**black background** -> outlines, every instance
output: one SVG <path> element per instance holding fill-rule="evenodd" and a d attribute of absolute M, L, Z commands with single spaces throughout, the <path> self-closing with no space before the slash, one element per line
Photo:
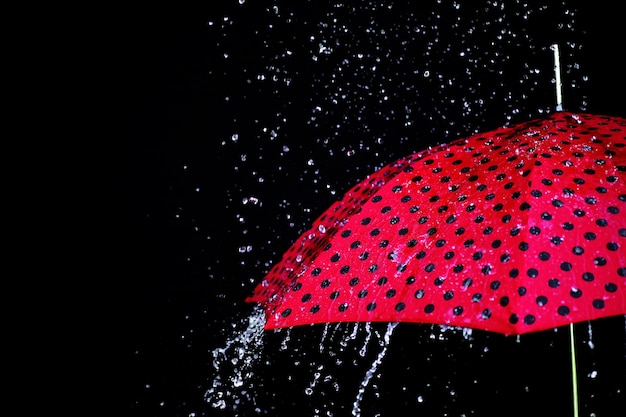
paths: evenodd
<path fill-rule="evenodd" d="M 111 22 L 111 92 L 115 97 L 114 117 L 122 122 L 112 141 L 117 147 L 111 160 L 109 184 L 113 189 L 110 230 L 116 242 L 108 251 L 105 318 L 111 337 L 105 342 L 121 349 L 122 358 L 112 366 L 117 373 L 109 394 L 123 399 L 121 412 L 137 416 L 315 415 L 314 408 L 349 416 L 359 383 L 378 350 L 370 347 L 368 356 L 353 363 L 356 350 L 336 351 L 347 365 L 338 366 L 315 348 L 320 342 L 322 329 L 293 329 L 288 352 L 279 347 L 284 335 L 267 335 L 263 363 L 259 364 L 252 379 L 257 403 L 219 412 L 202 399 L 213 380 L 211 350 L 224 345 L 232 325 L 248 315 L 253 307 L 242 301 L 298 234 L 348 187 L 376 167 L 431 144 L 541 114 L 555 109 L 549 73 L 552 64 L 551 43 L 561 42 L 563 64 L 577 85 L 564 87 L 565 109 L 626 117 L 622 58 L 624 37 L 618 10 L 598 3 L 562 2 L 527 22 L 492 6 L 484 19 L 495 23 L 500 13 L 522 40 L 493 47 L 480 43 L 480 35 L 460 41 L 447 32 L 428 34 L 423 39 L 439 38 L 440 45 L 472 44 L 485 64 L 492 54 L 493 68 L 477 67 L 473 78 L 452 77 L 463 68 L 445 55 L 425 57 L 421 48 L 407 63 L 423 71 L 422 63 L 455 80 L 447 92 L 432 84 L 416 84 L 412 90 L 397 89 L 390 102 L 358 101 L 361 86 L 334 112 L 323 112 L 311 123 L 310 106 L 326 102 L 324 88 L 335 68 L 332 59 L 353 53 L 360 41 L 365 52 L 370 46 L 357 35 L 344 39 L 328 60 L 312 64 L 305 51 L 315 45 L 306 38 L 333 8 L 331 2 L 303 2 L 299 6 L 280 3 L 278 16 L 268 12 L 276 3 L 228 1 L 190 7 L 168 4 L 123 12 Z M 567 330 L 524 336 L 523 341 L 475 332 L 473 342 L 448 333 L 446 343 L 431 341 L 432 327 L 422 331 L 400 324 L 396 330 L 379 379 L 365 392 L 364 415 L 569 415 Z M 595 349 L 586 348 L 587 324 L 579 324 L 582 415 L 617 416 L 624 409 L 625 339 L 623 317 L 593 324 Z M 314 364 L 323 364 L 343 389 L 337 391 L 325 384 L 311 397 L 302 393 L 312 380 Z M 549 84 L 520 83 L 516 68 L 545 59 L 539 79 Z M 380 70 L 368 81 L 385 83 L 377 74 L 399 74 L 395 83 L 410 72 L 392 60 L 378 63 Z M 279 70 L 277 83 L 261 82 L 255 76 L 272 65 L 285 69 L 292 81 L 287 87 Z M 464 111 L 448 99 L 467 96 L 486 98 L 480 110 Z M 576 10 L 575 28 L 556 30 L 561 8 Z M 363 85 L 369 78 L 349 69 L 336 83 L 345 86 Z M 434 1 L 420 6 L 400 5 L 395 9 L 400 23 L 407 9 L 430 16 Z M 351 29 L 367 26 L 368 18 L 337 12 Z M 397 114 L 413 105 L 414 125 L 406 127 Z M 396 19 L 381 10 L 371 14 L 392 28 Z M 262 127 L 281 127 L 276 140 L 268 140 Z M 263 205 L 241 202 L 249 196 L 259 197 Z M 529 8 L 539 10 L 550 2 L 532 2 Z M 516 55 L 535 45 L 535 56 Z M 455 9 L 442 7 L 443 23 Z M 295 52 L 292 58 L 277 57 L 288 48 Z M 477 12 L 467 22 L 468 28 L 482 16 Z M 494 52 L 508 53 L 509 59 L 499 61 Z M 224 15 L 235 23 L 222 30 Z M 483 90 L 467 93 L 479 80 Z M 312 365 L 294 366 L 295 357 Z M 319 171 L 307 167 L 312 158 Z M 353 157 L 345 156 L 350 148 L 357 150 Z M 411 378 L 397 377 L 408 369 Z M 418 392 L 427 400 L 417 404 Z M 375 138 L 385 139 L 377 149 Z M 292 24 L 285 16 L 293 11 Z M 595 368 L 599 376 L 588 377 Z"/>

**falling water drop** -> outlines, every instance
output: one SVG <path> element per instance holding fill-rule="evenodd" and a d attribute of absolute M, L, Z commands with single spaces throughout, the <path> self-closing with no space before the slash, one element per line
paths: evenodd
<path fill-rule="evenodd" d="M 305 390 L 305 395 L 310 396 L 314 393 L 314 389 L 321 376 L 321 372 L 324 368 L 324 366 L 322 365 L 318 365 L 316 369 L 316 372 L 313 373 L 313 379 L 309 385 Z"/>
<path fill-rule="evenodd" d="M 386 332 L 381 343 L 383 347 L 367 372 L 361 383 L 355 400 L 353 404 L 352 415 L 356 417 L 361 417 L 361 412 L 360 405 L 363 398 L 363 395 L 371 379 L 374 375 L 378 367 L 382 362 L 386 354 L 390 341 L 391 336 L 398 323 L 396 322 L 388 323 Z"/>
<path fill-rule="evenodd" d="M 588 322 L 588 334 L 589 338 L 588 342 L 587 342 L 590 349 L 594 349 L 595 346 L 593 342 L 593 336 L 591 322 Z"/>
<path fill-rule="evenodd" d="M 324 326 L 322 337 L 322 339 L 320 342 L 319 352 L 322 353 L 323 353 L 325 344 L 325 340 L 327 339 L 330 323 L 326 323 Z"/>
<path fill-rule="evenodd" d="M 359 356 L 364 357 L 365 355 L 367 350 L 367 346 L 371 338 L 372 334 L 371 327 L 371 323 L 366 321 L 365 325 L 366 335 L 364 343 L 359 352 Z"/>

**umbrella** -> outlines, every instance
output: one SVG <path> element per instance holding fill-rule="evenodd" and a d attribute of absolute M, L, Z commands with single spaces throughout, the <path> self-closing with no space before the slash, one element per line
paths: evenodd
<path fill-rule="evenodd" d="M 409 155 L 376 171 L 350 189 L 341 200 L 332 205 L 293 244 L 246 300 L 264 305 L 267 329 L 331 322 L 409 322 L 441 324 L 479 329 L 511 335 L 570 325 L 574 412 L 577 416 L 577 394 L 573 323 L 626 313 L 626 118 L 558 111 L 545 117 L 474 135 Z"/>
<path fill-rule="evenodd" d="M 362 180 L 327 210 L 295 242 L 246 300 L 263 304 L 266 310 L 266 329 L 318 323 L 373 321 L 434 323 L 474 328 L 508 334 L 521 334 L 614 315 L 626 314 L 626 119 L 581 113 L 557 112 L 542 118 L 482 133 L 403 157 Z"/>

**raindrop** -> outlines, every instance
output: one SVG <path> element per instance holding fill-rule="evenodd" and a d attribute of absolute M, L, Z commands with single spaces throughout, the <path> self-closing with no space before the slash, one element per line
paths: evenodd
<path fill-rule="evenodd" d="M 590 349 L 594 349 L 595 346 L 593 342 L 593 338 L 592 327 L 591 322 L 588 322 L 588 335 L 589 339 L 588 342 L 587 342 Z"/>

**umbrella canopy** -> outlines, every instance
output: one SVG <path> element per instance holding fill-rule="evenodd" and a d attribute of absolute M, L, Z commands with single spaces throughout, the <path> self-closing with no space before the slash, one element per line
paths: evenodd
<path fill-rule="evenodd" d="M 316 323 L 373 321 L 435 323 L 473 328 L 508 334 L 520 334 L 582 321 L 626 313 L 626 118 L 579 113 L 557 112 L 546 117 L 465 138 L 404 157 L 368 176 L 325 212 L 293 244 L 246 300 L 265 306 L 268 329 Z"/>

